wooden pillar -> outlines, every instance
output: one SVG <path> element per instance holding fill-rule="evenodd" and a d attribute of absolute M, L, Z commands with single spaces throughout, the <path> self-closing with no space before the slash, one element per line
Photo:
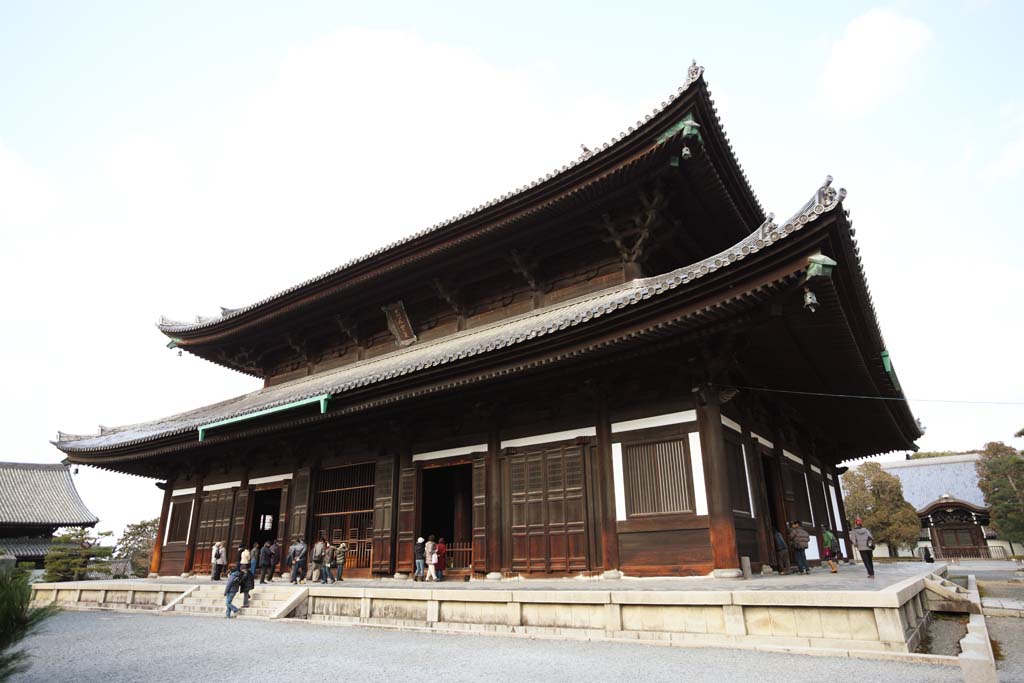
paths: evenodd
<path fill-rule="evenodd" d="M 289 508 L 289 500 L 290 484 L 287 480 L 282 484 L 281 491 L 281 495 L 277 530 L 278 536 L 276 540 L 279 550 L 279 557 L 277 565 L 274 568 L 274 573 L 284 573 L 285 569 L 287 549 L 290 545 L 287 525 L 290 519 Z"/>
<path fill-rule="evenodd" d="M 713 565 L 716 576 L 728 578 L 737 578 L 741 575 L 736 536 L 735 523 L 730 494 L 730 486 L 720 405 L 717 393 L 713 389 L 705 387 L 693 392 L 697 398 L 696 414 L 702 452 L 707 493 Z"/>
<path fill-rule="evenodd" d="M 486 491 L 485 495 L 486 517 L 486 557 L 485 568 L 488 573 L 501 571 L 502 561 L 502 554 L 501 501 L 499 493 L 501 489 L 500 472 L 498 465 L 498 455 L 501 449 L 500 440 L 500 432 L 498 426 L 492 426 L 488 434 L 488 448 L 485 457 L 485 463 Z"/>
<path fill-rule="evenodd" d="M 820 491 L 820 483 L 816 488 L 815 483 L 815 475 L 810 465 L 810 458 L 808 454 L 804 452 L 803 456 L 804 464 L 805 486 L 805 492 L 808 498 L 809 513 L 814 520 L 802 520 L 803 525 L 812 524 L 811 534 L 815 536 L 817 540 L 819 559 L 823 558 L 824 554 L 822 538 L 822 530 L 827 524 L 828 520 L 826 518 L 824 526 L 821 520 L 817 518 L 814 509 L 815 488 Z"/>
<path fill-rule="evenodd" d="M 743 436 L 745 444 L 749 474 L 754 479 L 750 483 L 752 490 L 756 492 L 755 503 L 757 520 L 756 525 L 758 537 L 758 549 L 763 564 L 770 565 L 775 563 L 773 531 L 770 527 L 771 514 L 769 510 L 769 502 L 761 452 L 760 442 L 752 437 L 750 428 L 751 416 L 746 413 L 743 417 L 745 422 Z"/>
<path fill-rule="evenodd" d="M 851 523 L 846 513 L 843 493 L 838 474 L 834 464 L 829 468 L 833 477 L 832 482 L 835 488 L 836 494 L 837 508 L 836 513 L 841 521 L 843 529 L 841 532 L 837 532 L 838 537 L 846 540 L 846 558 L 849 559 L 853 556 L 853 551 L 849 535 Z"/>
<path fill-rule="evenodd" d="M 169 480 L 162 484 L 164 492 L 161 510 L 156 537 L 151 557 L 150 571 L 149 572 L 150 578 L 154 578 L 158 575 L 162 554 L 162 548 L 163 542 L 166 532 L 173 488 L 173 482 Z M 157 486 L 162 486 L 158 482 Z"/>
<path fill-rule="evenodd" d="M 196 483 L 195 491 L 193 495 L 192 504 L 191 517 L 188 534 L 188 539 L 185 554 L 183 573 L 188 574 L 192 572 L 194 561 L 195 549 L 197 541 L 199 521 L 201 513 L 203 485 L 204 483 L 204 475 L 198 475 Z"/>
<path fill-rule="evenodd" d="M 600 498 L 601 522 L 601 531 L 603 567 L 606 570 L 618 570 L 620 561 L 617 527 L 617 515 L 614 485 L 614 469 L 612 459 L 612 440 L 611 425 L 606 396 L 600 395 L 598 399 L 596 420 L 597 448 L 596 452 L 599 487 L 597 494 Z"/>

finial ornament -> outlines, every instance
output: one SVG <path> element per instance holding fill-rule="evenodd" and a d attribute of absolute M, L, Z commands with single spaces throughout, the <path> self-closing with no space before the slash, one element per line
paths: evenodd
<path fill-rule="evenodd" d="M 580 147 L 582 151 L 579 157 L 579 160 L 582 161 L 587 159 L 591 157 L 593 153 L 586 145 L 581 143 Z"/>
<path fill-rule="evenodd" d="M 759 230 L 762 239 L 768 239 L 768 235 L 778 229 L 778 225 L 774 221 L 775 217 L 775 213 L 769 213 L 766 219 L 759 228 Z"/>
<path fill-rule="evenodd" d="M 695 59 L 693 59 L 688 69 L 688 84 L 696 81 L 701 75 L 703 71 L 703 67 L 699 66 L 698 65 Z"/>

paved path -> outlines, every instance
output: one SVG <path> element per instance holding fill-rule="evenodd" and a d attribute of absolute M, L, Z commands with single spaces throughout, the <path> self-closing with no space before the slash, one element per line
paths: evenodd
<path fill-rule="evenodd" d="M 629 683 L 687 682 L 713 681 L 719 683 L 817 681 L 885 681 L 942 683 L 960 681 L 960 668 L 897 662 L 779 654 L 706 648 L 694 649 L 623 643 L 601 643 L 437 634 L 291 623 L 90 612 L 64 612 L 50 620 L 39 634 L 25 641 L 34 662 L 29 672 L 17 680 L 26 683 L 51 683 L 68 680 L 113 683 L 132 681 L 187 683 L 274 681 L 456 681 L 489 682 L 575 681 Z"/>

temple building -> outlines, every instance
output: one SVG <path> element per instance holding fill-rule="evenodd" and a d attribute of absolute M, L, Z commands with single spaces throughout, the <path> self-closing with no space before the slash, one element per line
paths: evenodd
<path fill-rule="evenodd" d="M 13 556 L 17 563 L 30 562 L 40 569 L 52 542 L 52 538 L 57 529 L 72 527 L 94 527 L 99 519 L 87 509 L 77 492 L 68 466 L 61 464 L 45 464 L 0 462 L 0 558 Z"/>
<path fill-rule="evenodd" d="M 885 471 L 897 477 L 901 482 L 905 499 L 914 506 L 921 520 L 922 530 L 916 553 L 919 557 L 927 547 L 937 559 L 1003 559 L 1024 553 L 1021 544 L 1002 539 L 989 525 L 990 511 L 980 487 L 976 464 L 981 457 L 979 452 L 964 452 L 939 457 L 911 458 L 901 461 L 880 463 Z M 875 553 L 882 556 L 888 556 L 888 548 L 879 543 Z M 911 552 L 901 548 L 899 554 L 906 555 Z"/>
<path fill-rule="evenodd" d="M 891 355 L 882 339 L 844 198 L 831 180 L 795 193 L 793 211 L 784 221 L 764 212 L 734 155 L 699 66 L 693 65 L 684 84 L 653 112 L 571 163 L 482 205 L 254 304 L 190 322 L 160 321 L 170 346 L 264 381 L 260 390 L 174 416 L 82 435 L 61 434 L 54 444 L 76 463 L 157 479 L 164 492 L 153 573 L 163 575 L 207 571 L 211 543 L 220 540 L 235 548 L 266 539 L 323 536 L 349 545 L 346 575 L 389 576 L 412 571 L 414 539 L 430 534 L 446 537 L 453 571 L 493 577 L 595 574 L 737 576 L 745 556 L 756 572 L 772 555 L 771 533 L 796 518 L 812 533 L 811 559 L 823 529 L 833 529 L 846 544 L 847 523 L 835 465 L 845 460 L 912 447 L 921 430 L 904 401 L 851 401 L 834 393 L 903 398 Z"/>

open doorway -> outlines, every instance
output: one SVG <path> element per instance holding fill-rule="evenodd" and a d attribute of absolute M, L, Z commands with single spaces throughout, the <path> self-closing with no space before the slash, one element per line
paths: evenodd
<path fill-rule="evenodd" d="M 280 488 L 267 490 L 255 491 L 253 495 L 252 515 L 250 519 L 250 544 L 257 543 L 262 546 L 265 541 L 272 541 L 278 539 L 278 522 L 282 492 Z"/>
<path fill-rule="evenodd" d="M 445 538 L 448 550 L 447 563 L 449 569 L 466 569 L 472 567 L 472 465 L 468 463 L 423 469 L 422 490 L 421 534 L 425 537 L 433 535 L 437 538 Z"/>

